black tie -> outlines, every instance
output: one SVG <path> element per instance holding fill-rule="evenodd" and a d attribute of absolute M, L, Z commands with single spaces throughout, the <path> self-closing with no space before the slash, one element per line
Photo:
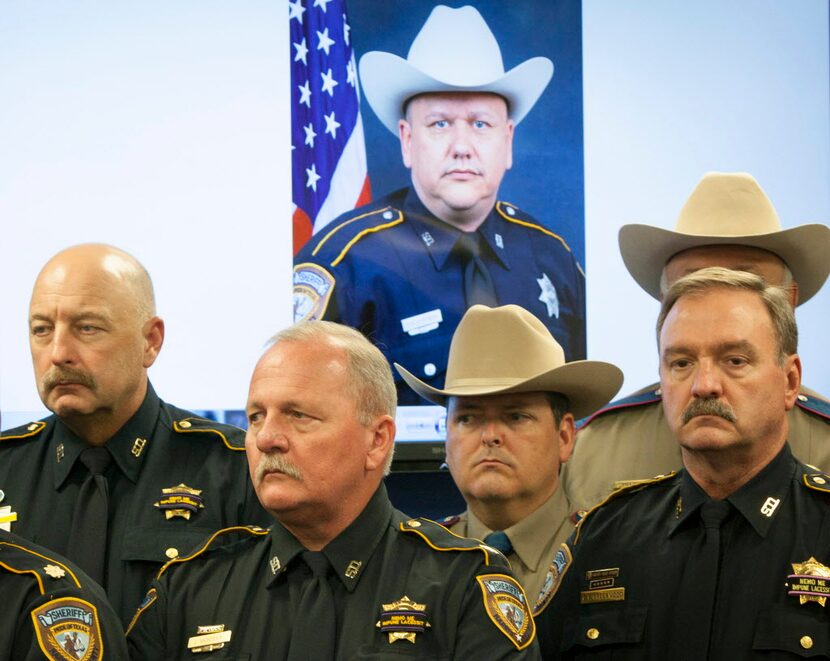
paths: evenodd
<path fill-rule="evenodd" d="M 311 570 L 312 576 L 306 583 L 300 598 L 300 602 L 295 614 L 294 624 L 288 656 L 288 661 L 330 661 L 335 658 L 336 636 L 336 614 L 333 594 L 327 578 L 332 566 L 322 552 L 304 551 L 300 557 Z"/>
<path fill-rule="evenodd" d="M 467 308 L 478 303 L 492 307 L 498 304 L 494 286 L 489 272 L 481 256 L 480 236 L 478 232 L 462 233 L 456 244 L 464 264 L 464 279 L 465 297 Z"/>
<path fill-rule="evenodd" d="M 485 536 L 483 541 L 488 545 L 502 552 L 505 556 L 513 551 L 512 543 L 506 533 L 502 531 L 494 531 Z"/>
<path fill-rule="evenodd" d="M 68 547 L 67 556 L 74 561 L 92 578 L 106 588 L 105 569 L 107 541 L 108 506 L 108 484 L 104 472 L 111 462 L 112 456 L 105 447 L 89 447 L 81 452 L 79 459 L 89 472 L 80 489 L 75 507 Z"/>

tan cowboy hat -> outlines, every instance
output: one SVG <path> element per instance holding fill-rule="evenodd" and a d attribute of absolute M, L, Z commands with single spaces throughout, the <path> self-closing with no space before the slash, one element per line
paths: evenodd
<path fill-rule="evenodd" d="M 568 398 L 571 412 L 578 419 L 588 416 L 609 402 L 621 387 L 623 376 L 621 370 L 612 364 L 596 361 L 581 361 L 565 362 L 563 349 L 540 320 L 519 305 L 509 305 L 493 308 L 482 305 L 475 305 L 468 309 L 456 329 L 451 342 L 444 391 L 434 388 L 421 381 L 397 363 L 394 367 L 411 388 L 422 397 L 436 404 L 445 405 L 449 396 L 471 396 L 543 391 L 560 393 Z"/>
<path fill-rule="evenodd" d="M 766 250 L 778 256 L 786 263 L 799 287 L 799 304 L 806 301 L 818 292 L 830 273 L 830 228 L 821 224 L 807 224 L 784 230 L 774 207 L 756 180 L 748 173 L 730 173 L 710 172 L 704 175 L 682 208 L 674 231 L 641 224 L 624 225 L 619 232 L 619 246 L 624 263 L 635 281 L 654 298 L 661 299 L 660 282 L 663 269 L 670 258 L 681 251 L 700 246 L 733 244 Z"/>
<path fill-rule="evenodd" d="M 383 124 L 396 135 L 405 102 L 414 95 L 430 92 L 491 92 L 507 99 L 510 116 L 517 125 L 536 102 L 553 75 L 553 63 L 545 57 L 533 57 L 505 73 L 500 49 L 495 37 L 478 11 L 470 6 L 455 8 L 439 5 L 434 8 L 412 44 L 406 60 L 392 53 L 373 51 L 362 56 L 359 65 L 361 84 L 367 100 Z"/>

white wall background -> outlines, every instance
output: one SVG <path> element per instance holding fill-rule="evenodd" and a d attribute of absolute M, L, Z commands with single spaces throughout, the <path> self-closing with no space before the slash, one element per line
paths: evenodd
<path fill-rule="evenodd" d="M 160 314 L 167 320 L 167 342 L 150 376 L 162 397 L 189 408 L 242 408 L 250 371 L 265 339 L 290 321 L 290 213 L 286 2 L 262 0 L 238 2 L 145 0 L 140 3 L 44 1 L 5 3 L 0 10 L 0 397 L 4 428 L 12 422 L 9 411 L 40 411 L 28 353 L 26 318 L 31 284 L 42 263 L 63 246 L 90 240 L 111 242 L 135 253 L 155 279 Z M 586 214 L 590 357 L 615 361 L 626 371 L 625 392 L 656 379 L 656 356 L 652 328 L 658 307 L 629 277 L 617 252 L 616 232 L 623 223 L 636 222 L 672 227 L 683 201 L 706 169 L 747 170 L 757 177 L 775 203 L 785 226 L 830 220 L 830 102 L 828 98 L 828 6 L 826 0 L 697 0 L 584 0 Z M 830 315 L 830 285 L 799 311 L 806 383 L 830 394 L 830 358 L 821 346 Z"/>

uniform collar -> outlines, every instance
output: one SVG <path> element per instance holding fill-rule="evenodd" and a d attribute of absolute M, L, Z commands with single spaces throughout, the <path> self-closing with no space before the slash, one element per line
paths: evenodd
<path fill-rule="evenodd" d="M 731 504 L 762 538 L 766 537 L 771 526 L 783 508 L 797 464 L 791 453 L 789 445 L 785 444 L 783 448 L 769 464 L 755 477 L 726 499 Z M 697 510 L 709 498 L 684 469 L 681 473 L 681 480 L 675 520 L 670 527 L 669 536 L 673 535 L 677 530 L 692 520 L 697 520 Z"/>
<path fill-rule="evenodd" d="M 532 513 L 504 531 L 507 535 L 513 547 L 513 552 L 528 569 L 533 572 L 537 571 L 550 538 L 548 533 L 555 533 L 562 522 L 568 520 L 571 509 L 563 489 L 560 484 L 550 498 Z M 481 540 L 488 534 L 493 531 L 478 519 L 472 511 L 467 511 L 467 535 Z M 546 563 L 550 558 L 544 558 Z"/>
<path fill-rule="evenodd" d="M 335 573 L 349 592 L 354 590 L 380 540 L 388 527 L 392 515 L 393 509 L 386 492 L 385 486 L 381 484 L 364 509 L 354 521 L 322 550 L 332 566 Z M 269 567 L 266 573 L 266 585 L 271 586 L 276 579 L 292 562 L 298 562 L 297 556 L 305 549 L 290 532 L 278 522 L 271 528 L 271 546 L 268 558 Z"/>
<path fill-rule="evenodd" d="M 144 459 L 148 451 L 147 445 L 151 443 L 159 415 L 160 401 L 151 384 L 148 382 L 146 395 L 138 410 L 106 444 L 116 464 L 128 479 L 133 482 L 137 481 Z M 60 419 L 56 418 L 55 431 L 52 436 L 52 457 L 54 462 L 54 485 L 56 489 L 64 484 L 81 452 L 89 445 L 72 432 Z"/>
<path fill-rule="evenodd" d="M 462 234 L 457 228 L 435 217 L 423 204 L 414 189 L 410 188 L 403 202 L 404 215 L 427 250 L 437 270 L 443 270 L 450 255 Z M 507 225 L 493 208 L 477 231 L 484 239 L 490 250 L 506 268 L 510 268 L 504 247 L 506 239 L 504 227 Z"/>

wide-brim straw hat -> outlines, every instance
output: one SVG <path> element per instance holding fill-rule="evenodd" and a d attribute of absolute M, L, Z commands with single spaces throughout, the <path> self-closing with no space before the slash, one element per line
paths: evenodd
<path fill-rule="evenodd" d="M 487 92 L 500 95 L 507 100 L 509 115 L 517 125 L 535 104 L 553 75 L 553 63 L 546 57 L 533 57 L 505 73 L 499 45 L 480 13 L 471 6 L 452 8 L 441 5 L 434 8 L 413 42 L 406 60 L 389 52 L 371 51 L 360 58 L 359 69 L 362 89 L 370 105 L 382 123 L 396 135 L 405 102 L 415 95 L 431 92 Z"/>
<path fill-rule="evenodd" d="M 687 249 L 710 245 L 738 245 L 763 249 L 780 257 L 790 269 L 799 289 L 799 304 L 807 301 L 819 291 L 830 273 L 830 228 L 822 224 L 807 224 L 784 230 L 774 207 L 754 177 L 746 173 L 709 172 L 703 176 L 682 208 L 674 231 L 641 224 L 626 224 L 619 230 L 619 247 L 625 265 L 636 282 L 654 298 L 661 300 L 660 282 L 663 268 L 672 256 Z"/>
<path fill-rule="evenodd" d="M 475 304 L 465 313 L 452 338 L 444 389 L 437 389 L 423 382 L 397 363 L 395 368 L 410 387 L 423 398 L 440 405 L 446 405 L 447 398 L 453 396 L 476 396 L 528 392 L 556 392 L 568 397 L 571 412 L 578 419 L 588 416 L 609 402 L 621 387 L 623 375 L 620 369 L 609 363 L 585 360 L 566 362 L 563 349 L 540 320 L 519 305 L 509 305 L 493 308 Z"/>

